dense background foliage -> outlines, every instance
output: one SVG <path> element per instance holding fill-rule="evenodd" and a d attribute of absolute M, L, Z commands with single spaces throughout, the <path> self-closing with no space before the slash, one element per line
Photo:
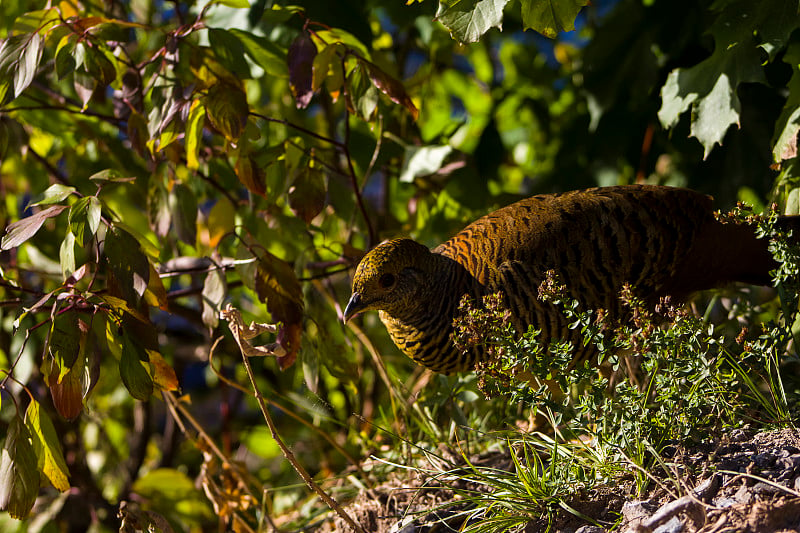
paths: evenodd
<path fill-rule="evenodd" d="M 276 446 L 249 390 L 240 352 L 218 310 L 230 302 L 247 320 L 281 324 L 277 334 L 260 339 L 283 357 L 254 359 L 258 387 L 268 399 L 280 435 L 313 476 L 355 491 L 349 472 L 367 480 L 361 460 L 413 438 L 407 418 L 416 412 L 419 433 L 434 442 L 453 438 L 454 424 L 481 410 L 471 379 L 427 375 L 396 351 L 374 315 L 343 327 L 340 308 L 349 295 L 348 272 L 363 252 L 384 238 L 407 233 L 428 245 L 438 244 L 471 219 L 523 195 L 597 185 L 642 182 L 687 186 L 714 194 L 721 208 L 743 199 L 758 207 L 775 200 L 796 213 L 797 133 L 800 128 L 800 26 L 797 0 L 599 0 L 584 8 L 582 0 L 481 0 L 400 2 L 312 0 L 293 5 L 268 0 L 63 2 L 4 0 L 0 5 L 0 224 L 5 228 L 0 255 L 0 360 L 4 445 L 0 468 L 0 505 L 13 516 L 2 527 L 54 530 L 54 524 L 117 530 L 117 508 L 125 501 L 129 523 L 142 517 L 136 506 L 165 515 L 177 529 L 228 527 L 250 530 L 303 503 L 305 519 L 320 509 Z M 503 425 L 484 413 L 486 428 Z"/>

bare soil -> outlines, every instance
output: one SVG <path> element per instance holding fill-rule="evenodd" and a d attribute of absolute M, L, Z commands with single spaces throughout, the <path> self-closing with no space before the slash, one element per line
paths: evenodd
<path fill-rule="evenodd" d="M 602 533 L 613 530 L 628 533 L 736 533 L 800 532 L 800 431 L 786 429 L 754 433 L 735 429 L 717 441 L 691 447 L 676 446 L 665 449 L 663 458 L 666 468 L 658 475 L 654 474 L 644 493 L 637 495 L 632 475 L 624 477 L 613 484 L 575 492 L 565 503 L 576 512 L 569 512 L 560 507 L 551 509 L 550 524 L 545 516 L 530 521 L 518 531 L 568 533 Z M 363 491 L 345 508 L 369 533 L 431 533 L 459 531 L 464 525 L 467 503 L 458 500 L 452 489 L 414 471 L 401 475 L 397 474 L 377 488 Z M 477 462 L 495 467 L 514 469 L 508 451 L 473 458 Z M 322 532 L 350 531 L 337 516 L 317 529 Z M 594 524 L 578 516 L 590 517 Z"/>

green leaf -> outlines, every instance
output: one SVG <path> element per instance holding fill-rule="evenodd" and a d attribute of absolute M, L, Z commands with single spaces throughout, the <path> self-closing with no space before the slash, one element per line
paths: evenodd
<path fill-rule="evenodd" d="M 775 161 L 780 162 L 797 156 L 798 134 L 800 130 L 800 43 L 794 42 L 788 48 L 782 60 L 792 67 L 792 76 L 787 85 L 788 96 L 780 115 L 775 125 L 775 131 L 773 137 L 773 157 Z"/>
<path fill-rule="evenodd" d="M 248 0 L 213 0 L 208 4 L 211 5 L 216 4 L 223 5 L 234 8 L 240 8 L 245 9 L 250 7 L 250 4 Z"/>
<path fill-rule="evenodd" d="M 227 294 L 227 286 L 224 272 L 220 269 L 213 269 L 207 275 L 204 284 L 202 294 L 202 302 L 203 306 L 202 313 L 202 323 L 213 330 L 218 325 L 221 306 Z"/>
<path fill-rule="evenodd" d="M 163 238 L 169 233 L 172 221 L 172 215 L 169 205 L 169 193 L 165 185 L 163 176 L 158 176 L 163 179 L 151 179 L 149 185 L 147 200 L 148 216 L 150 224 L 157 236 Z"/>
<path fill-rule="evenodd" d="M 575 30 L 574 21 L 583 6 L 587 4 L 589 0 L 521 0 L 523 29 L 532 29 L 552 39 L 556 38 L 559 32 Z"/>
<path fill-rule="evenodd" d="M 67 232 L 59 250 L 59 260 L 61 267 L 63 277 L 65 280 L 71 276 L 75 271 L 76 267 L 75 254 L 75 238 L 73 232 Z"/>
<path fill-rule="evenodd" d="M 735 93 L 735 88 L 726 75 L 722 73 L 713 88 L 705 97 L 701 98 L 694 107 L 695 116 L 691 126 L 691 135 L 698 139 L 704 147 L 704 159 L 708 155 L 715 144 L 721 144 L 729 125 L 739 125 L 740 105 Z"/>
<path fill-rule="evenodd" d="M 138 241 L 127 231 L 115 224 L 106 233 L 104 252 L 114 279 L 113 287 L 128 303 L 133 308 L 137 308 L 141 298 L 147 288 L 150 272 L 150 265 L 148 259 L 143 253 Z"/>
<path fill-rule="evenodd" d="M 99 200 L 94 196 L 87 196 L 80 199 L 71 206 L 68 219 L 69 229 L 74 234 L 77 245 L 81 247 L 87 246 L 96 233 L 99 227 L 101 215 L 101 205 Z"/>
<path fill-rule="evenodd" d="M 14 96 L 17 97 L 31 84 L 35 76 L 43 50 L 44 38 L 37 34 L 32 34 L 24 47 L 22 51 L 14 78 Z"/>
<path fill-rule="evenodd" d="M 791 34 L 798 26 L 798 21 L 800 17 L 800 7 L 797 0 L 759 0 L 758 9 L 755 14 L 758 18 L 755 24 L 756 30 L 762 41 L 760 45 L 769 55 L 769 59 L 773 60 L 779 51 L 783 49 L 788 41 Z"/>
<path fill-rule="evenodd" d="M 85 53 L 84 64 L 88 73 L 100 86 L 104 87 L 115 81 L 117 74 L 114 64 L 108 59 L 104 53 L 96 48 L 87 48 Z"/>
<path fill-rule="evenodd" d="M 243 45 L 248 56 L 269 75 L 281 78 L 288 78 L 287 58 L 286 51 L 280 48 L 274 43 L 263 37 L 258 36 L 240 29 L 232 29 L 228 31 L 238 38 Z"/>
<path fill-rule="evenodd" d="M 765 78 L 760 56 L 753 37 L 752 14 L 742 10 L 750 4 L 736 3 L 736 9 L 727 8 L 710 29 L 715 41 L 714 54 L 691 68 L 672 70 L 661 90 L 662 106 L 658 113 L 659 119 L 664 127 L 670 128 L 677 124 L 680 115 L 691 108 L 692 112 L 691 134 L 701 142 L 704 148 L 704 158 L 708 155 L 715 144 L 720 144 L 729 127 L 739 123 L 740 102 L 736 91 L 740 83 L 764 82 Z"/>
<path fill-rule="evenodd" d="M 211 248 L 215 248 L 226 235 L 230 235 L 235 229 L 236 210 L 233 204 L 225 197 L 220 197 L 208 213 L 206 223 L 209 234 L 209 240 L 208 244 Z"/>
<path fill-rule="evenodd" d="M 477 42 L 483 34 L 493 27 L 501 28 L 504 7 L 510 0 L 457 0 L 453 2 L 440 2 L 436 17 L 450 32 L 452 37 L 462 43 Z"/>
<path fill-rule="evenodd" d="M 147 151 L 147 144 L 150 137 L 149 136 L 147 121 L 143 115 L 137 112 L 132 111 L 128 118 L 127 131 L 127 136 L 130 141 L 133 150 L 142 157 Z"/>
<path fill-rule="evenodd" d="M 44 39 L 36 33 L 20 33 L 7 38 L 0 40 L 0 104 L 7 103 L 20 95 L 30 84 L 33 80 L 41 57 Z"/>
<path fill-rule="evenodd" d="M 417 177 L 427 176 L 435 173 L 439 171 L 448 155 L 452 152 L 452 148 L 448 145 L 440 146 L 407 146 L 405 150 L 405 155 L 400 177 L 400 181 L 410 183 L 414 181 Z"/>
<path fill-rule="evenodd" d="M 184 526 L 187 530 L 199 530 L 204 528 L 200 525 L 216 518 L 204 494 L 195 484 L 193 480 L 180 470 L 168 468 L 159 468 L 150 471 L 138 478 L 132 485 L 132 491 L 140 498 L 149 502 L 147 519 L 151 519 L 155 511 L 173 519 Z M 238 505 L 237 500 L 230 500 L 227 505 Z M 241 498 L 231 493 L 230 498 Z"/>
<path fill-rule="evenodd" d="M 9 225 L 6 234 L 0 242 L 0 250 L 8 250 L 18 246 L 23 243 L 36 234 L 47 219 L 55 217 L 68 207 L 61 205 L 55 205 L 47 208 L 35 214 Z"/>
<path fill-rule="evenodd" d="M 4 122 L 0 121 L 0 159 L 4 158 L 8 147 L 9 135 L 9 128 Z M 2 100 L 1 96 L 0 100 Z"/>
<path fill-rule="evenodd" d="M 342 51 L 342 47 L 340 43 L 327 44 L 314 58 L 312 66 L 312 82 L 311 87 L 314 92 L 318 91 L 327 77 L 331 66 L 331 62 L 341 62 L 336 51 Z"/>
<path fill-rule="evenodd" d="M 105 169 L 90 176 L 89 179 L 96 183 L 129 183 L 135 181 L 135 177 L 127 176 L 115 169 Z"/>
<path fill-rule="evenodd" d="M 31 441 L 30 433 L 19 415 L 15 415 L 10 423 L 6 437 L 0 456 L 0 510 L 6 510 L 12 518 L 22 519 L 28 516 L 35 502 L 39 488 L 39 473 L 37 467 L 37 459 Z"/>
<path fill-rule="evenodd" d="M 233 33 L 223 29 L 215 28 L 209 28 L 208 34 L 210 46 L 214 53 L 217 61 L 240 79 L 247 79 L 251 77 L 250 69 L 245 59 L 245 49 L 244 45 L 238 37 Z"/>
<path fill-rule="evenodd" d="M 211 124 L 230 141 L 235 142 L 241 135 L 246 124 L 249 111 L 246 94 L 240 87 L 224 82 L 219 82 L 210 88 L 205 100 L 207 115 Z"/>
<path fill-rule="evenodd" d="M 348 81 L 349 89 L 347 93 L 351 107 L 364 119 L 368 121 L 372 118 L 377 107 L 379 95 L 377 88 L 373 85 L 369 79 L 364 66 L 359 63 L 352 71 L 348 77 Z"/>
<path fill-rule="evenodd" d="M 173 227 L 179 239 L 192 246 L 196 244 L 197 216 L 197 200 L 193 192 L 185 184 L 176 184 L 170 193 L 169 198 L 169 208 L 172 214 Z"/>
<path fill-rule="evenodd" d="M 153 382 L 151 377 L 143 365 L 143 361 L 147 361 L 146 351 L 130 338 L 127 332 L 123 332 L 122 343 L 119 367 L 120 375 L 124 385 L 128 390 L 133 398 L 144 401 L 148 399 L 151 395 L 153 391 Z"/>
<path fill-rule="evenodd" d="M 71 195 L 75 193 L 76 189 L 73 187 L 57 183 L 52 185 L 41 194 L 35 202 L 30 204 L 29 207 L 56 204 L 61 202 Z"/>
<path fill-rule="evenodd" d="M 136 480 L 132 486 L 133 491 L 144 497 L 154 499 L 166 499 L 170 501 L 178 502 L 185 499 L 200 495 L 193 481 L 184 473 L 178 470 L 166 468 L 159 468 L 151 471 Z"/>
<path fill-rule="evenodd" d="M 85 111 L 97 87 L 97 82 L 94 77 L 83 70 L 77 70 L 73 75 L 73 87 L 80 99 L 82 104 L 82 111 Z"/>
<path fill-rule="evenodd" d="M 41 408 L 38 402 L 32 400 L 28 407 L 25 417 L 25 422 L 32 436 L 33 446 L 37 459 L 37 467 L 58 491 L 64 492 L 70 489 L 68 478 L 69 473 L 57 433 L 49 416 Z"/>
<path fill-rule="evenodd" d="M 55 7 L 28 12 L 18 17 L 14 21 L 14 33 L 19 33 L 24 32 L 28 33 L 39 32 L 45 34 L 52 29 L 59 21 L 59 12 Z"/>
<path fill-rule="evenodd" d="M 324 43 L 341 44 L 350 49 L 355 50 L 358 54 L 367 59 L 370 59 L 370 51 L 359 39 L 349 32 L 340 28 L 332 28 L 315 32 L 319 40 Z"/>
<path fill-rule="evenodd" d="M 71 34 L 63 37 L 56 48 L 55 59 L 56 74 L 59 80 L 61 80 L 73 72 L 78 66 L 76 61 L 73 55 L 75 48 L 74 42 Z"/>

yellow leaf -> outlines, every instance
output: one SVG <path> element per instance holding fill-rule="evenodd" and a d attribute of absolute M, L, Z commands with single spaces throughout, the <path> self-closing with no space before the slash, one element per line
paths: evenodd
<path fill-rule="evenodd" d="M 160 277 L 151 264 L 149 264 L 150 272 L 147 288 L 143 296 L 148 304 L 166 311 L 168 308 L 167 292 Z"/>
<path fill-rule="evenodd" d="M 174 370 L 167 362 L 160 353 L 156 351 L 148 350 L 149 359 L 153 376 L 153 383 L 163 390 L 171 391 L 178 390 L 179 386 L 178 380 Z"/>
<path fill-rule="evenodd" d="M 70 488 L 68 477 L 68 470 L 61 446 L 58 439 L 58 435 L 48 415 L 40 409 L 39 403 L 34 400 L 29 404 L 25 417 L 25 422 L 32 436 L 33 446 L 37 459 L 37 467 L 47 478 L 58 491 L 65 492 Z"/>
<path fill-rule="evenodd" d="M 194 100 L 191 105 L 186 123 L 185 145 L 186 153 L 186 166 L 193 171 L 199 169 L 199 160 L 198 155 L 202 137 L 205 114 L 205 109 L 199 100 Z"/>
<path fill-rule="evenodd" d="M 67 19 L 78 16 L 78 12 L 75 8 L 74 2 L 64 0 L 58 4 L 58 10 L 61 15 L 63 19 Z"/>
<path fill-rule="evenodd" d="M 226 198 L 222 197 L 215 204 L 211 209 L 208 216 L 207 223 L 209 235 L 208 247 L 216 248 L 223 237 L 234 230 L 235 222 L 235 209 L 232 203 Z"/>

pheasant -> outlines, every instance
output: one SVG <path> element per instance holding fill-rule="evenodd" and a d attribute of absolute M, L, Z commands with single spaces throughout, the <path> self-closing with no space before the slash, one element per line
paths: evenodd
<path fill-rule="evenodd" d="M 565 317 L 553 304 L 538 299 L 538 287 L 553 270 L 572 297 L 588 308 L 620 313 L 619 292 L 627 282 L 645 302 L 656 303 L 661 295 L 683 300 L 693 292 L 736 281 L 764 285 L 771 284 L 770 271 L 778 266 L 768 250 L 768 240 L 757 238 L 751 225 L 717 220 L 712 212 L 712 198 L 692 190 L 661 186 L 629 185 L 534 196 L 488 214 L 474 222 L 446 242 L 431 250 L 409 238 L 385 241 L 366 254 L 357 266 L 352 285 L 352 295 L 343 314 L 345 322 L 360 313 L 376 309 L 395 344 L 414 361 L 439 373 L 466 372 L 486 356 L 480 347 L 462 353 L 452 342 L 453 322 L 464 294 L 480 302 L 483 295 L 500 292 L 516 332 L 525 332 L 531 324 L 540 331 L 541 342 L 570 337 Z"/>

